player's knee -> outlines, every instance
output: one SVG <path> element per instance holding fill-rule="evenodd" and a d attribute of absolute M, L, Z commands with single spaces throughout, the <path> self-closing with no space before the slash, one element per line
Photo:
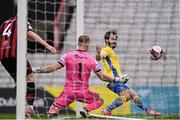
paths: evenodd
<path fill-rule="evenodd" d="M 134 96 L 133 99 L 134 103 L 136 103 L 136 105 L 139 101 L 139 96 Z"/>
<path fill-rule="evenodd" d="M 123 101 L 122 96 L 116 99 L 117 103 L 119 103 L 119 105 L 123 104 L 124 103 L 124 99 Z"/>
<path fill-rule="evenodd" d="M 121 99 L 122 97 L 123 102 L 126 102 L 130 100 L 131 98 L 130 90 L 128 89 L 124 90 L 120 93 Z"/>
<path fill-rule="evenodd" d="M 99 101 L 100 101 L 103 105 L 104 101 L 100 96 L 98 100 Z"/>
<path fill-rule="evenodd" d="M 125 97 L 127 96 L 120 96 L 120 100 L 119 98 L 120 102 L 124 103 L 128 101 L 129 100 Z"/>

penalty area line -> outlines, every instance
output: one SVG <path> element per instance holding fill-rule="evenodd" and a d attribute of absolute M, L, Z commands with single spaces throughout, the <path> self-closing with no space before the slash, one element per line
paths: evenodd
<path fill-rule="evenodd" d="M 100 118 L 107 118 L 117 120 L 147 120 L 145 119 L 131 118 L 124 117 L 112 116 L 99 115 L 95 114 L 89 114 L 89 117 Z"/>

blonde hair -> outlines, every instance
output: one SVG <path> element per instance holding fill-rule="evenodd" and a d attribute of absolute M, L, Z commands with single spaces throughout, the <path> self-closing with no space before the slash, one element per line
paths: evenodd
<path fill-rule="evenodd" d="M 91 43 L 90 42 L 90 37 L 87 35 L 81 35 L 78 39 L 78 45 L 83 45 Z"/>

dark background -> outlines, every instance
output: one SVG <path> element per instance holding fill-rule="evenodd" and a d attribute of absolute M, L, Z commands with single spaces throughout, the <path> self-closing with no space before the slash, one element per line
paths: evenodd
<path fill-rule="evenodd" d="M 2 0 L 0 4 L 0 24 L 2 24 L 2 22 L 6 20 L 12 16 L 16 15 L 15 14 L 15 8 L 14 1 L 12 0 Z"/>
<path fill-rule="evenodd" d="M 47 42 L 51 45 L 54 45 L 54 41 L 53 24 L 50 25 L 44 24 L 43 25 L 44 21 L 50 21 L 53 23 L 55 17 L 59 7 L 61 3 L 61 0 L 45 0 L 47 1 L 41 0 L 29 0 L 28 3 L 28 19 L 34 29 L 34 31 L 38 33 L 42 38 L 43 34 L 47 36 L 46 41 Z M 64 4 L 64 12 L 67 14 L 62 14 L 61 20 L 59 22 L 61 27 L 59 33 L 61 37 L 59 45 L 59 48 L 55 48 L 60 51 L 62 50 L 64 46 L 64 42 L 66 34 L 66 32 L 68 29 L 70 25 L 70 22 L 72 18 L 72 14 L 74 11 L 74 6 L 68 4 Z M 16 15 L 17 7 L 17 6 L 14 1 L 15 0 L 2 0 L 0 4 L 0 24 L 4 23 L 3 22 L 11 17 Z M 28 41 L 28 52 L 32 53 L 37 52 L 44 52 L 48 53 L 49 51 L 47 50 L 41 45 L 32 41 Z M 43 33 L 39 33 L 39 31 L 46 31 Z M 37 21 L 40 21 L 40 23 L 37 23 Z M 42 12 L 42 11 L 46 11 L 47 12 Z M 40 27 L 40 28 L 37 27 L 41 26 Z M 53 4 L 48 4 L 51 3 Z M 49 27 L 44 27 L 47 26 Z"/>

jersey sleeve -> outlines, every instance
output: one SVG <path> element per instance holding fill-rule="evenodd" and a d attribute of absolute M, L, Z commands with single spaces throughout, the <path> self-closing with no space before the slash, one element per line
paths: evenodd
<path fill-rule="evenodd" d="M 104 59 L 105 58 L 111 54 L 109 49 L 107 48 L 103 48 L 100 53 L 100 57 Z"/>
<path fill-rule="evenodd" d="M 94 60 L 93 69 L 94 72 L 98 72 L 101 71 L 101 67 L 100 66 L 96 60 Z"/>
<path fill-rule="evenodd" d="M 29 31 L 33 31 L 33 29 L 30 23 L 27 21 L 27 33 Z"/>
<path fill-rule="evenodd" d="M 64 66 L 65 66 L 66 58 L 67 55 L 65 54 L 61 56 L 60 56 L 57 60 L 58 63 Z"/>

